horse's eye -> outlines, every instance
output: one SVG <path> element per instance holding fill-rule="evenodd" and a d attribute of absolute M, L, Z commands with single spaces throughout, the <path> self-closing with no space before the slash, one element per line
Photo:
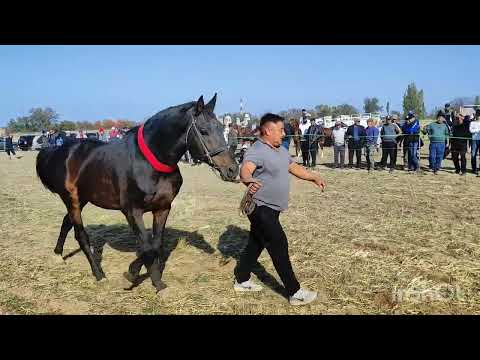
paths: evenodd
<path fill-rule="evenodd" d="M 199 130 L 202 135 L 208 135 L 208 131 L 204 128 L 200 127 Z"/>

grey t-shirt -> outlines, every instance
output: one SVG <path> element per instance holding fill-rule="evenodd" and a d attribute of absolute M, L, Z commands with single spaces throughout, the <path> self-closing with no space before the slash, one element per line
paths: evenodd
<path fill-rule="evenodd" d="M 244 158 L 243 163 L 249 161 L 255 164 L 256 168 L 252 176 L 257 179 L 262 183 L 262 187 L 254 194 L 253 199 L 258 206 L 267 206 L 278 211 L 282 211 L 288 208 L 289 189 L 290 185 L 289 165 L 293 162 L 289 153 L 283 146 L 274 149 L 259 138 L 246 152 Z"/>

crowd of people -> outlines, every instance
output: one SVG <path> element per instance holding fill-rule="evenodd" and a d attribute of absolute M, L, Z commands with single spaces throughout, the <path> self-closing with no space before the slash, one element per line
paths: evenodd
<path fill-rule="evenodd" d="M 413 111 L 408 112 L 402 124 L 398 115 L 387 116 L 383 122 L 377 123 L 372 119 L 367 120 L 367 127 L 362 126 L 359 119 L 355 119 L 353 124 L 347 127 L 341 121 L 337 120 L 330 136 L 334 152 L 333 167 L 341 169 L 345 168 L 345 153 L 348 153 L 348 168 L 361 169 L 362 155 L 365 156 L 367 170 L 370 172 L 376 169 L 381 170 L 388 168 L 390 172 L 395 171 L 399 148 L 402 152 L 403 166 L 404 170 L 417 173 L 420 169 L 420 162 L 419 151 L 424 145 L 422 134 L 426 135 L 429 140 L 429 170 L 436 174 L 442 167 L 442 162 L 450 153 L 457 174 L 464 176 L 467 171 L 466 153 L 470 150 L 472 173 L 478 176 L 477 159 L 480 147 L 480 109 L 476 109 L 474 118 L 460 114 L 456 114 L 451 110 L 450 105 L 446 104 L 444 109 L 437 112 L 436 121 L 422 127 L 417 116 Z M 303 164 L 306 167 L 315 167 L 320 138 L 326 137 L 322 124 L 318 123 L 303 109 L 299 125 L 300 140 Z M 289 149 L 291 129 L 286 129 L 291 125 L 285 124 L 285 137 L 282 145 Z M 381 152 L 381 160 L 375 163 L 375 154 Z"/>

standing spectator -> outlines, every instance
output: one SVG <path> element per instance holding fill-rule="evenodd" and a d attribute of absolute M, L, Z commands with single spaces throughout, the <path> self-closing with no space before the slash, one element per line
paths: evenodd
<path fill-rule="evenodd" d="M 449 103 L 446 103 L 444 109 L 445 119 L 445 123 L 447 127 L 449 130 L 453 127 L 454 123 L 453 124 L 454 118 L 454 112 L 451 108 Z"/>
<path fill-rule="evenodd" d="M 373 119 L 368 119 L 367 123 L 367 127 L 365 131 L 366 133 L 366 153 L 367 167 L 369 174 L 374 168 L 374 163 L 373 156 L 376 149 L 379 135 L 379 130 L 374 125 Z"/>
<path fill-rule="evenodd" d="M 282 142 L 282 146 L 284 146 L 289 152 L 290 143 L 291 139 L 294 134 L 294 131 L 292 126 L 289 122 L 285 122 L 284 133 L 285 131 L 285 136 Z"/>
<path fill-rule="evenodd" d="M 339 167 L 338 157 L 340 157 L 340 168 L 342 169 L 344 168 L 345 148 L 345 141 L 346 129 L 343 127 L 341 122 L 337 120 L 334 128 L 332 131 L 332 139 L 334 150 L 334 164 L 335 168 Z"/>
<path fill-rule="evenodd" d="M 118 132 L 115 126 L 114 125 L 111 129 L 110 133 L 109 134 L 109 140 L 112 140 L 117 138 L 118 136 Z"/>
<path fill-rule="evenodd" d="M 393 123 L 391 117 L 387 116 L 385 120 L 386 123 L 382 127 L 380 132 L 382 139 L 382 152 L 381 167 L 383 170 L 386 166 L 388 156 L 390 159 L 390 174 L 394 171 L 396 165 L 397 143 L 396 139 L 401 131 L 397 125 Z"/>
<path fill-rule="evenodd" d="M 348 127 L 346 133 L 348 141 L 348 145 L 349 167 L 353 169 L 353 157 L 355 152 L 356 160 L 356 168 L 359 169 L 361 162 L 361 151 L 364 146 L 365 142 L 366 134 L 365 129 L 360 123 L 360 119 L 355 119 L 354 124 Z"/>
<path fill-rule="evenodd" d="M 41 136 L 42 142 L 41 147 L 42 149 L 48 147 L 48 132 L 46 130 L 42 130 L 42 138 Z"/>
<path fill-rule="evenodd" d="M 308 143 L 307 139 L 305 135 L 306 132 L 310 126 L 308 119 L 309 119 L 310 115 L 311 114 L 307 113 L 305 109 L 302 109 L 302 116 L 300 117 L 299 126 L 300 136 L 301 134 L 300 141 L 301 150 L 302 152 L 303 166 L 307 167 L 308 166 L 309 158 L 309 154 Z"/>
<path fill-rule="evenodd" d="M 51 147 L 55 146 L 55 138 L 56 138 L 55 134 L 55 130 L 51 129 L 49 132 L 48 137 L 48 146 Z"/>
<path fill-rule="evenodd" d="M 420 131 L 420 123 L 413 112 L 407 115 L 405 122 L 402 127 L 403 137 L 403 145 L 408 151 L 408 171 L 417 171 L 419 168 L 419 161 L 418 153 L 420 137 L 419 135 Z"/>
<path fill-rule="evenodd" d="M 228 142 L 229 150 L 233 157 L 234 157 L 238 144 L 238 132 L 234 127 L 232 123 L 229 124 Z"/>
<path fill-rule="evenodd" d="M 392 115 L 392 124 L 396 125 L 400 128 L 402 135 L 397 137 L 397 146 L 394 156 L 396 160 L 398 157 L 398 149 L 401 148 L 402 150 L 402 154 L 403 168 L 405 171 L 408 170 L 408 138 L 404 134 L 404 126 L 407 122 L 407 118 L 408 119 L 415 115 L 413 111 L 409 111 L 405 117 L 403 127 L 400 123 L 400 119 L 396 114 Z"/>
<path fill-rule="evenodd" d="M 452 159 L 455 166 L 455 170 L 456 174 L 466 175 L 466 153 L 468 144 L 468 140 L 470 133 L 469 128 L 464 122 L 463 116 L 460 113 L 457 117 L 452 129 L 452 134 L 453 136 L 450 140 L 452 155 Z"/>
<path fill-rule="evenodd" d="M 430 142 L 429 151 L 429 156 L 430 166 L 436 176 L 441 167 L 442 161 L 444 157 L 445 149 L 445 142 L 448 138 L 449 134 L 449 130 L 445 124 L 445 115 L 443 111 L 439 111 L 437 115 L 437 121 L 429 124 L 422 130 L 422 132 L 428 134 Z"/>
<path fill-rule="evenodd" d="M 471 152 L 471 158 L 472 172 L 478 176 L 479 176 L 477 165 L 477 156 L 479 152 L 480 146 L 480 109 L 476 109 L 475 115 L 475 119 L 469 123 L 469 128 L 471 135 L 472 133 Z"/>
<path fill-rule="evenodd" d="M 79 136 L 78 136 L 80 140 L 84 140 L 86 137 L 85 132 L 84 134 L 84 130 L 80 129 L 79 132 Z"/>
<path fill-rule="evenodd" d="M 469 115 L 465 115 L 463 118 L 463 122 L 465 127 L 468 129 L 472 120 L 471 119 Z M 467 153 L 470 152 L 471 152 L 472 142 L 472 134 L 469 130 L 468 135 L 468 142 Z"/>
<path fill-rule="evenodd" d="M 444 108 L 445 118 L 444 124 L 445 124 L 451 136 L 453 128 L 455 117 L 455 111 L 451 109 L 450 104 L 446 103 Z M 448 143 L 448 139 L 446 139 L 445 142 L 445 148 L 444 155 L 443 159 L 447 159 L 446 158 L 450 152 L 450 148 L 451 148 Z"/>
<path fill-rule="evenodd" d="M 5 143 L 5 149 L 6 153 L 9 157 L 10 161 L 12 159 L 11 154 L 13 154 L 17 159 L 19 158 L 16 154 L 13 144 L 13 136 L 10 134 L 6 134 Z"/>
<path fill-rule="evenodd" d="M 105 130 L 102 128 L 100 128 L 99 131 L 99 140 L 104 141 L 102 142 L 107 142 L 107 137 L 105 133 Z"/>
<path fill-rule="evenodd" d="M 63 137 L 62 138 L 61 134 L 57 134 L 56 138 L 55 139 L 55 146 L 62 146 L 64 142 Z"/>
<path fill-rule="evenodd" d="M 311 118 L 310 126 L 306 132 L 307 141 L 308 145 L 308 149 L 310 157 L 310 162 L 306 162 L 308 166 L 314 168 L 316 165 L 316 160 L 318 149 L 320 139 L 323 134 L 323 128 L 316 124 L 315 119 Z"/>

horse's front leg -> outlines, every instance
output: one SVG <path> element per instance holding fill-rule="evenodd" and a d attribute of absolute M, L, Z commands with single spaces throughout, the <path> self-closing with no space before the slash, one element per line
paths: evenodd
<path fill-rule="evenodd" d="M 150 274 L 152 282 L 154 286 L 158 291 L 163 289 L 165 286 L 161 280 L 165 266 L 166 261 L 164 241 L 163 242 L 163 237 L 165 225 L 167 219 L 170 211 L 170 205 L 168 208 L 154 211 L 153 214 L 152 238 L 152 242 L 153 252 L 158 256 L 156 256 L 150 269 Z"/>
<path fill-rule="evenodd" d="M 124 274 L 128 281 L 134 284 L 137 282 L 142 265 L 145 265 L 148 271 L 153 260 L 151 241 L 143 221 L 143 210 L 139 209 L 131 209 L 127 210 L 122 210 L 122 211 L 126 218 L 129 225 L 137 237 L 138 242 L 137 257 L 130 265 L 128 273 Z"/>

